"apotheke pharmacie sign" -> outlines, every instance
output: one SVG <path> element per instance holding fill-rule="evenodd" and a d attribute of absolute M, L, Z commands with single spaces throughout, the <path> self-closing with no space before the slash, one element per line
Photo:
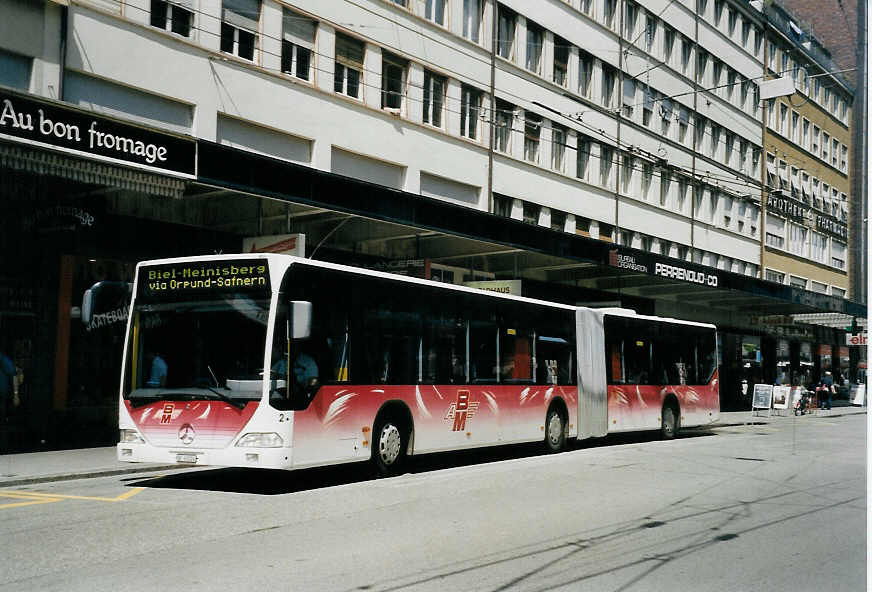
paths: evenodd
<path fill-rule="evenodd" d="M 48 146 L 106 160 L 120 161 L 124 163 L 190 176 L 195 174 L 195 144 L 193 140 L 122 123 L 81 110 L 62 106 L 48 101 L 38 100 L 6 91 L 0 91 L 0 137 L 22 140 L 28 143 Z"/>

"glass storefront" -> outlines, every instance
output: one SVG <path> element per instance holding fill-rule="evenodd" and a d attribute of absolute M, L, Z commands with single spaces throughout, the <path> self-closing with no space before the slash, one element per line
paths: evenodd
<path fill-rule="evenodd" d="M 99 164 L 102 175 L 93 179 L 80 173 L 95 164 L 63 155 L 64 166 L 42 171 L 11 165 L 1 157 L 5 145 L 0 141 L 0 215 L 6 223 L 0 237 L 0 351 L 13 360 L 19 397 L 4 397 L 0 406 L 0 453 L 111 445 L 117 441 L 117 411 L 123 341 L 128 304 L 127 285 L 133 282 L 135 265 L 140 260 L 174 256 L 241 251 L 243 238 L 286 230 L 264 223 L 264 212 L 285 224 L 285 204 L 226 191 L 213 192 L 205 199 L 203 188 L 175 181 L 179 196 L 155 195 L 126 169 Z M 99 313 L 86 326 L 80 317 L 84 292 L 95 285 L 103 286 Z"/>

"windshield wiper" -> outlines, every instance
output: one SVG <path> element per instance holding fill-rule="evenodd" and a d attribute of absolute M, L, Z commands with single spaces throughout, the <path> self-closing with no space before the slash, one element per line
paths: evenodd
<path fill-rule="evenodd" d="M 212 393 L 216 395 L 219 399 L 240 409 L 244 409 L 246 402 L 244 401 L 240 401 L 232 398 L 209 386 L 202 387 L 206 389 Z"/>

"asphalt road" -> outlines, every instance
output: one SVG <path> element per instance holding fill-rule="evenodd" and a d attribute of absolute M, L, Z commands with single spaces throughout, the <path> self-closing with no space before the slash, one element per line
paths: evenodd
<path fill-rule="evenodd" d="M 673 591 L 860 591 L 866 587 L 866 415 L 785 419 L 773 424 L 725 427 L 662 442 L 650 434 L 597 441 L 558 455 L 540 455 L 538 448 L 522 447 L 422 458 L 407 475 L 374 480 L 360 467 L 348 466 L 291 473 L 204 469 L 73 481 L 0 489 L 0 590 L 78 591 L 127 590 L 282 590 L 305 591 L 472 590 Z"/>

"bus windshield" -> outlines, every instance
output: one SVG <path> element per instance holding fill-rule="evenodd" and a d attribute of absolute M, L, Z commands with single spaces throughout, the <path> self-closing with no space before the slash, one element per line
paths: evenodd
<path fill-rule="evenodd" d="M 240 295 L 228 295 L 218 299 L 138 304 L 134 306 L 127 366 L 125 370 L 125 397 L 133 402 L 147 403 L 156 399 L 217 399 L 243 407 L 246 401 L 260 400 L 263 382 L 263 365 L 269 302 Z"/>

